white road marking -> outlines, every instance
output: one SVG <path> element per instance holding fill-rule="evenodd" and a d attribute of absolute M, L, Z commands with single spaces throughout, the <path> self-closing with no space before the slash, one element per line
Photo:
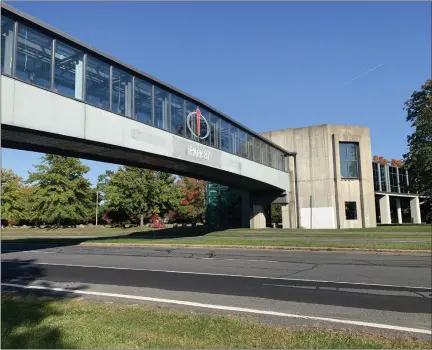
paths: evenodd
<path fill-rule="evenodd" d="M 192 302 L 168 299 L 123 294 L 99 292 L 92 291 L 74 290 L 62 288 L 56 288 L 50 287 L 25 285 L 6 283 L 1 283 L 2 286 L 25 289 L 44 290 L 86 295 L 92 295 L 110 297 L 128 299 L 179 305 L 219 310 L 266 315 L 311 320 L 345 324 L 368 327 L 423 334 L 432 334 L 431 330 L 398 326 L 351 320 L 346 320 L 323 317 L 302 315 L 271 311 L 247 308 L 218 305 Z"/>
<path fill-rule="evenodd" d="M 206 260 L 210 260 L 227 261 L 239 261 L 257 262 L 262 262 L 277 263 L 278 261 L 269 260 L 261 259 L 245 259 L 227 258 L 226 259 L 220 258 L 210 257 L 202 258 L 202 259 Z"/>
<path fill-rule="evenodd" d="M 432 287 L 408 286 L 404 286 L 381 284 L 376 284 L 353 282 L 337 281 L 302 279 L 293 279 L 281 277 L 262 276 L 258 276 L 234 274 L 213 273 L 205 272 L 180 271 L 176 270 L 147 269 L 141 268 L 118 267 L 112 266 L 84 265 L 78 264 L 56 263 L 33 262 L 30 264 L 37 265 L 66 266 L 71 267 L 96 268 L 103 269 L 126 270 L 137 271 L 160 272 L 171 273 L 216 276 L 236 277 L 260 279 L 273 280 L 280 280 L 292 282 L 305 282 L 328 283 L 339 284 L 343 285 L 346 284 L 362 286 L 373 286 L 379 288 L 383 287 L 398 288 L 409 288 L 413 290 L 422 290 L 427 289 L 428 292 L 432 292 Z M 23 264 L 19 261 L 2 261 L 4 263 Z"/>
<path fill-rule="evenodd" d="M 34 250 L 25 251 L 9 250 L 3 250 L 3 253 L 29 253 L 46 254 L 56 254 L 57 252 L 46 251 Z"/>

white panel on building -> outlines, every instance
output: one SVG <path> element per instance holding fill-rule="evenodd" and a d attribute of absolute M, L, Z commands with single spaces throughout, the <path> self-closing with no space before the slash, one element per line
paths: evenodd
<path fill-rule="evenodd" d="M 336 228 L 335 220 L 334 211 L 333 207 L 321 207 L 319 208 L 302 208 L 300 210 L 300 227 L 310 229 L 315 229 Z"/>

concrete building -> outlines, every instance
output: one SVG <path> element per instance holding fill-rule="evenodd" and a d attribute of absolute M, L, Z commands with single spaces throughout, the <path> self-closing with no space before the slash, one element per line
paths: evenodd
<path fill-rule="evenodd" d="M 401 168 L 372 162 L 370 133 L 368 128 L 357 126 L 324 124 L 310 127 L 280 130 L 262 133 L 262 135 L 281 147 L 297 153 L 297 185 L 294 172 L 294 162 L 290 161 L 289 168 L 291 183 L 288 199 L 289 204 L 282 207 L 283 227 L 297 227 L 297 220 L 301 228 L 351 228 L 374 227 L 378 224 L 403 223 L 403 207 L 400 202 L 409 202 L 409 213 L 404 222 L 421 223 L 420 200 L 417 194 L 408 193 L 408 174 Z M 296 197 L 298 197 L 298 205 L 296 205 Z M 295 192 L 297 188 L 298 196 Z"/>

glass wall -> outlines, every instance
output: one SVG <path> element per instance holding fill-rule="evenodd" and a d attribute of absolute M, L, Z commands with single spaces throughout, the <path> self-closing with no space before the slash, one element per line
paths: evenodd
<path fill-rule="evenodd" d="M 217 115 L 211 113 L 210 118 L 210 128 L 211 145 L 216 148 L 220 148 L 221 128 L 220 124 L 221 120 Z"/>
<path fill-rule="evenodd" d="M 86 79 L 85 84 L 86 89 L 85 94 L 86 95 L 85 99 L 88 103 L 100 108 L 109 109 L 110 103 L 110 66 L 106 63 L 100 60 L 94 58 L 90 56 L 87 56 L 87 60 L 85 70 L 86 71 L 85 78 Z"/>
<path fill-rule="evenodd" d="M 1 73 L 12 75 L 21 80 L 85 102 L 97 107 L 114 112 L 172 133 L 233 154 L 285 171 L 285 155 L 277 149 L 246 131 L 225 118 L 200 106 L 195 102 L 185 99 L 177 94 L 155 85 L 145 77 L 134 74 L 111 63 L 109 58 L 101 58 L 90 50 L 82 48 L 77 44 L 71 44 L 66 39 L 60 40 L 34 29 L 31 25 L 27 26 L 2 15 L 1 20 Z"/>
<path fill-rule="evenodd" d="M 254 138 L 251 134 L 247 133 L 247 158 L 250 160 L 254 160 L 253 154 L 254 152 L 254 144 L 253 142 Z"/>
<path fill-rule="evenodd" d="M 154 101 L 154 126 L 155 126 L 161 129 L 168 130 L 169 128 L 169 93 L 161 88 L 154 86 L 154 93 L 155 94 Z"/>
<path fill-rule="evenodd" d="M 229 149 L 230 147 L 230 152 L 237 155 L 239 154 L 239 131 L 238 127 L 234 126 L 235 125 L 230 124 L 229 130 L 230 136 L 230 144 Z"/>
<path fill-rule="evenodd" d="M 55 50 L 55 66 L 54 89 L 55 91 L 67 96 L 73 97 L 77 99 L 83 99 L 83 52 L 63 43 L 56 41 Z"/>
<path fill-rule="evenodd" d="M 399 168 L 399 176 L 400 192 L 403 193 L 409 193 L 408 188 L 409 183 L 408 176 L 408 175 L 404 168 Z"/>
<path fill-rule="evenodd" d="M 135 81 L 135 114 L 134 118 L 140 122 L 148 124 L 152 124 L 152 86 L 149 82 L 136 78 Z"/>
<path fill-rule="evenodd" d="M 18 27 L 17 42 L 16 65 L 16 76 L 25 81 L 47 89 L 51 88 L 51 72 L 52 50 L 52 39 L 47 36 L 21 24 Z"/>
<path fill-rule="evenodd" d="M 377 191 L 399 193 L 408 193 L 408 186 L 409 182 L 408 175 L 406 171 L 403 167 L 397 167 L 379 163 L 373 162 L 372 164 L 373 172 L 374 190 Z"/>
<path fill-rule="evenodd" d="M 341 177 L 344 178 L 355 179 L 359 179 L 358 158 L 358 147 L 357 143 L 353 143 L 339 142 L 340 163 Z"/>
<path fill-rule="evenodd" d="M 389 172 L 390 188 L 390 192 L 399 192 L 398 183 L 398 179 L 397 168 L 393 166 L 389 166 Z"/>
<path fill-rule="evenodd" d="M 372 164 L 373 168 L 373 172 L 374 186 L 374 190 L 376 191 L 380 191 L 379 175 L 378 171 L 379 171 L 378 167 L 379 167 L 378 163 L 374 163 Z"/>
<path fill-rule="evenodd" d="M 231 152 L 230 148 L 229 131 L 229 123 L 226 121 L 221 119 L 221 150 L 227 152 Z"/>
<path fill-rule="evenodd" d="M 385 165 L 380 164 L 379 170 L 381 182 L 381 191 L 388 192 L 387 185 L 386 167 Z"/>
<path fill-rule="evenodd" d="M 126 116 L 128 117 L 132 117 L 132 107 L 133 103 L 132 90 L 132 76 L 129 74 L 117 68 L 112 68 L 112 111 Z"/>
<path fill-rule="evenodd" d="M 238 155 L 239 155 L 242 157 L 247 158 L 247 143 L 246 145 L 247 134 L 246 132 L 240 129 L 239 130 L 239 151 Z"/>
<path fill-rule="evenodd" d="M 185 100 L 173 94 L 171 96 L 171 132 L 177 135 L 185 136 Z"/>
<path fill-rule="evenodd" d="M 1 72 L 12 76 L 13 52 L 14 30 L 14 21 L 6 17 L 1 16 L 1 52 L 0 50 L 1 56 Z"/>
<path fill-rule="evenodd" d="M 257 139 L 259 138 L 254 137 L 253 140 L 254 149 L 253 156 L 253 160 L 260 163 L 262 162 L 261 157 L 261 148 L 262 150 L 261 140 Z"/>

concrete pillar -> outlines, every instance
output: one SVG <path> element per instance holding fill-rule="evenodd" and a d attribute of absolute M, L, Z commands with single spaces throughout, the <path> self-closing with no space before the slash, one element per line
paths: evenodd
<path fill-rule="evenodd" d="M 83 60 L 81 59 L 76 63 L 75 70 L 75 98 L 82 100 L 83 98 L 83 85 L 84 71 Z"/>
<path fill-rule="evenodd" d="M 259 229 L 266 228 L 266 222 L 264 205 L 253 205 L 252 208 L 250 223 L 250 228 L 255 229 Z"/>
<path fill-rule="evenodd" d="M 402 224 L 402 215 L 400 199 L 398 198 L 395 199 L 396 205 L 397 216 L 398 224 Z"/>
<path fill-rule="evenodd" d="M 410 204 L 411 216 L 412 223 L 416 224 L 420 224 L 421 222 L 421 217 L 420 206 L 419 197 L 415 197 L 410 200 Z"/>
<path fill-rule="evenodd" d="M 281 206 L 282 216 L 282 228 L 291 228 L 290 219 L 290 204 L 286 204 L 288 205 Z"/>
<path fill-rule="evenodd" d="M 381 224 L 391 224 L 391 220 L 390 205 L 389 195 L 385 195 L 379 199 L 379 203 L 381 220 Z"/>

